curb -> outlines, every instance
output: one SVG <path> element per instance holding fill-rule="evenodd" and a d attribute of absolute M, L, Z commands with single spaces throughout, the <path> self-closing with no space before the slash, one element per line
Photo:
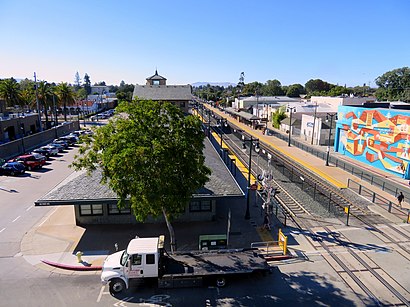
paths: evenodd
<path fill-rule="evenodd" d="M 277 256 L 267 256 L 263 258 L 268 262 L 275 261 L 280 261 L 295 258 L 291 255 L 279 255 Z"/>
<path fill-rule="evenodd" d="M 102 270 L 102 266 L 79 266 L 63 264 L 50 261 L 46 260 L 41 260 L 43 263 L 54 267 L 67 270 L 80 271 L 95 271 Z"/>

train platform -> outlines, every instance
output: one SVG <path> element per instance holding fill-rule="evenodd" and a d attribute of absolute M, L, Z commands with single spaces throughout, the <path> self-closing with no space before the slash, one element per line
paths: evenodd
<path fill-rule="evenodd" d="M 402 204 L 402 209 L 398 209 L 396 196 L 391 194 L 384 190 L 332 164 L 326 167 L 325 161 L 295 146 L 288 146 L 288 142 L 273 136 L 265 135 L 262 130 L 255 129 L 243 123 L 219 109 L 208 105 L 204 105 L 209 109 L 219 116 L 225 118 L 231 123 L 248 134 L 259 139 L 259 141 L 269 146 L 278 152 L 298 163 L 304 167 L 309 169 L 316 174 L 333 185 L 340 189 L 344 189 L 348 187 L 348 181 L 350 180 L 376 193 L 380 196 L 391 202 L 395 208 L 402 213 L 401 216 L 405 216 L 410 207 L 410 199 L 405 199 Z M 337 153 L 332 152 L 331 155 L 336 155 L 338 159 L 345 160 L 359 168 L 369 171 L 389 182 L 393 183 L 398 189 L 410 193 L 409 181 L 378 169 L 373 168 L 370 166 Z M 403 221 L 403 217 L 397 218 L 386 210 L 381 210 L 378 208 L 373 208 L 381 214 L 393 222 Z M 267 129 L 276 129 L 269 123 Z M 319 146 L 315 148 L 322 147 L 324 152 L 327 147 Z"/>

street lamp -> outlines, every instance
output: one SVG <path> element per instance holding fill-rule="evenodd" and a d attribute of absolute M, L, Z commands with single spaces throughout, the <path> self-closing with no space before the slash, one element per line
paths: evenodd
<path fill-rule="evenodd" d="M 256 139 L 251 136 L 250 139 L 246 139 L 242 134 L 243 148 L 244 149 L 246 149 L 246 145 L 245 142 L 250 142 L 250 151 L 249 155 L 248 172 L 247 192 L 246 208 L 245 219 L 248 220 L 250 219 L 250 213 L 249 209 L 250 201 L 250 190 L 251 186 L 250 181 L 251 177 L 251 173 L 252 153 L 252 147 L 254 143 L 252 142 L 256 142 L 255 145 L 255 151 L 259 152 L 259 139 Z"/>
<path fill-rule="evenodd" d="M 35 91 L 36 105 L 38 117 L 39 125 L 39 131 L 41 132 L 43 131 L 42 127 L 42 123 L 40 109 L 39 105 L 38 92 L 38 88 L 36 76 L 36 75 L 35 71 L 34 73 Z"/>
<path fill-rule="evenodd" d="M 207 122 L 208 126 L 208 138 L 210 138 L 211 134 L 210 128 L 211 120 L 211 115 L 212 111 L 208 109 L 206 110 L 208 111 L 206 111 L 208 115 L 208 124 Z"/>
<path fill-rule="evenodd" d="M 312 132 L 311 145 L 313 145 L 314 135 L 315 129 L 316 119 L 317 109 L 318 105 L 316 100 L 315 105 L 314 118 Z"/>
<path fill-rule="evenodd" d="M 327 152 L 326 163 L 326 164 L 324 165 L 329 166 L 329 162 L 330 148 L 331 136 L 332 130 L 333 118 L 334 116 L 336 121 L 337 119 L 337 113 L 327 113 L 326 118 L 326 122 L 328 122 L 330 116 L 330 126 L 328 140 Z"/>
<path fill-rule="evenodd" d="M 295 112 L 296 111 L 296 107 L 289 107 L 288 105 L 287 112 L 291 113 L 290 114 L 290 118 L 289 129 L 288 144 L 289 148 L 291 146 L 291 142 L 292 126 L 292 112 Z"/>
<path fill-rule="evenodd" d="M 223 127 L 227 127 L 228 125 L 227 119 L 221 117 L 220 121 L 219 119 L 220 129 L 220 142 L 221 156 L 223 152 L 222 150 L 223 136 Z"/>
<path fill-rule="evenodd" d="M 25 153 L 25 149 L 24 138 L 25 134 L 24 127 L 21 123 L 20 126 L 20 127 L 22 135 L 22 140 L 21 138 L 22 144 L 23 154 Z"/>

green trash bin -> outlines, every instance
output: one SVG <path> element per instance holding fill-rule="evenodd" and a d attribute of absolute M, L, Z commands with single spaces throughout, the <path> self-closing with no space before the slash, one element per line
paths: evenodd
<path fill-rule="evenodd" d="M 225 235 L 203 235 L 199 236 L 199 250 L 213 250 L 226 249 L 227 247 L 227 236 Z"/>

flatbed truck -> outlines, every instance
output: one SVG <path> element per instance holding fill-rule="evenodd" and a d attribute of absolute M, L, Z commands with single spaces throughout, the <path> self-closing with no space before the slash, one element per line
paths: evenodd
<path fill-rule="evenodd" d="M 129 242 L 126 250 L 120 251 L 110 255 L 105 259 L 101 275 L 101 280 L 103 284 L 109 284 L 110 292 L 115 295 L 129 287 L 131 281 L 135 280 L 140 281 L 149 279 L 157 281 L 159 288 L 198 287 L 208 282 L 214 283 L 216 286 L 221 287 L 225 286 L 227 277 L 249 274 L 260 272 L 265 273 L 270 272 L 270 268 L 266 261 L 254 250 L 250 249 L 246 250 L 244 249 L 209 251 L 197 251 L 169 254 L 164 250 L 164 235 L 158 237 L 144 238 L 137 237 Z"/>

